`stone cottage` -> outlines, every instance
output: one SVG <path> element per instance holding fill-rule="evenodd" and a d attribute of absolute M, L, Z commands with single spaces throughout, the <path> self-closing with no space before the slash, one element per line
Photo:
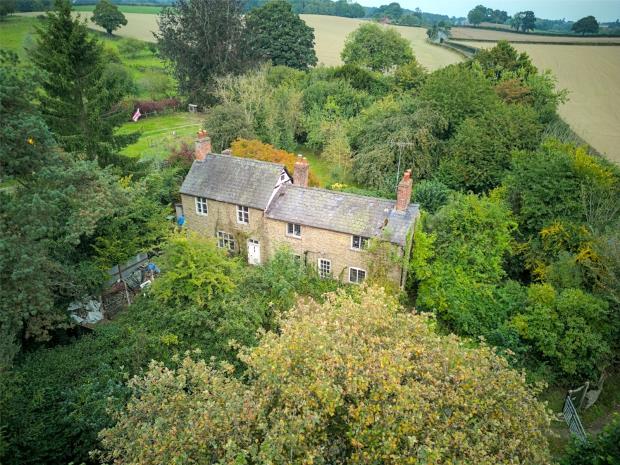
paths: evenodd
<path fill-rule="evenodd" d="M 362 283 L 376 262 L 376 252 L 367 251 L 371 239 L 379 239 L 390 251 L 388 278 L 403 287 L 406 277 L 406 268 L 404 264 L 411 252 L 413 230 L 419 214 L 419 205 L 410 204 L 412 181 L 409 170 L 398 185 L 396 201 L 308 187 L 309 164 L 306 159 L 300 156 L 291 175 L 283 165 L 233 156 L 228 150 L 221 154 L 211 154 L 211 141 L 202 130 L 196 142 L 195 160 L 181 187 L 182 210 L 187 228 L 209 237 L 216 238 L 218 246 L 236 253 L 246 254 L 249 264 L 260 264 L 272 257 L 280 247 L 288 247 L 294 255 L 307 264 L 314 266 L 323 277 L 333 277 L 349 283 Z"/>

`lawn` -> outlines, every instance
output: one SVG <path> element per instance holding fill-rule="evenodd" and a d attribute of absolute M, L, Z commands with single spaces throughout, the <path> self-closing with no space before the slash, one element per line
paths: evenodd
<path fill-rule="evenodd" d="M 192 144 L 196 133 L 201 127 L 203 115 L 184 112 L 178 112 L 157 116 L 142 118 L 137 122 L 129 121 L 118 130 L 119 135 L 137 131 L 141 135 L 137 142 L 125 148 L 121 153 L 130 157 L 145 159 L 164 159 L 169 155 L 172 149 L 178 147 L 184 142 Z"/>
<path fill-rule="evenodd" d="M 34 44 L 33 34 L 34 26 L 40 21 L 34 16 L 9 16 L 4 21 L 0 21 L 0 47 L 17 53 L 22 59 L 25 57 L 27 48 Z"/>

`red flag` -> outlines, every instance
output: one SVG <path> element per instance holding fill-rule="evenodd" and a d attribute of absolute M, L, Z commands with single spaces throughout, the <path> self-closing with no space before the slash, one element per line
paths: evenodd
<path fill-rule="evenodd" d="M 142 115 L 139 108 L 137 108 L 135 113 L 133 114 L 132 119 L 135 122 L 139 121 L 138 120 Z"/>

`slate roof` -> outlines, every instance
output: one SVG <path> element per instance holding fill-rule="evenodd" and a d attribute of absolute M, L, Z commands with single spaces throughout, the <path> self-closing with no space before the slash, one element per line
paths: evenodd
<path fill-rule="evenodd" d="M 419 213 L 419 205 L 411 204 L 405 212 L 394 211 L 395 201 L 315 188 L 306 188 L 288 184 L 281 187 L 266 211 L 266 216 L 270 218 L 333 231 L 368 237 L 384 237 L 391 242 L 405 246 L 407 233 Z"/>
<path fill-rule="evenodd" d="M 279 164 L 226 155 L 207 154 L 203 161 L 194 161 L 180 189 L 181 194 L 204 197 L 215 200 L 265 210 L 284 166 Z"/>

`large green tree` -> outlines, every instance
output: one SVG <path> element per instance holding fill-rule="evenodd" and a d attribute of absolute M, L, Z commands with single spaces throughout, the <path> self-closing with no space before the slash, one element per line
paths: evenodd
<path fill-rule="evenodd" d="M 162 10 L 158 16 L 159 30 L 155 35 L 158 41 L 159 54 L 169 63 L 179 85 L 179 90 L 194 103 L 203 104 L 212 101 L 210 89 L 214 77 L 243 71 L 251 65 L 250 46 L 242 23 L 243 3 L 239 0 L 180 0 L 173 5 Z"/>
<path fill-rule="evenodd" d="M 487 8 L 482 5 L 477 5 L 475 8 L 469 11 L 467 17 L 470 24 L 476 26 L 483 22 L 487 19 Z"/>
<path fill-rule="evenodd" d="M 250 43 L 257 58 L 270 60 L 275 65 L 283 65 L 294 68 L 304 70 L 316 64 L 317 59 L 314 47 L 314 30 L 310 27 L 296 14 L 292 12 L 291 4 L 284 0 L 272 0 L 263 6 L 249 12 L 245 18 L 245 22 Z"/>
<path fill-rule="evenodd" d="M 470 348 L 455 336 L 437 336 L 428 317 L 405 312 L 380 288 L 364 288 L 352 296 L 342 293 L 328 296 L 324 304 L 301 300 L 284 321 L 280 332 L 265 334 L 257 348 L 245 351 L 242 358 L 249 367 L 247 385 L 231 377 L 229 371 L 186 357 L 173 370 L 154 362 L 147 373 L 130 381 L 133 395 L 125 409 L 116 416 L 116 425 L 101 432 L 103 461 L 117 464 L 212 464 L 265 463 L 284 464 L 333 463 L 362 464 L 402 464 L 413 458 L 433 464 L 470 463 L 485 465 L 516 462 L 526 465 L 550 464 L 545 433 L 549 422 L 548 414 L 522 375 L 509 369 L 506 361 L 485 347 Z"/>
<path fill-rule="evenodd" d="M 580 19 L 572 25 L 571 30 L 576 33 L 580 33 L 584 35 L 587 33 L 594 34 L 598 33 L 599 29 L 599 24 L 595 17 L 590 15 Z"/>
<path fill-rule="evenodd" d="M 364 24 L 348 35 L 340 56 L 345 64 L 353 64 L 366 67 L 372 70 L 385 72 L 396 66 L 410 62 L 413 58 L 413 52 L 408 41 L 404 38 L 393 28 L 386 28 L 374 23 Z"/>
<path fill-rule="evenodd" d="M 477 118 L 468 118 L 459 125 L 453 137 L 448 144 L 441 163 L 439 175 L 441 180 L 452 188 L 464 191 L 472 191 L 477 193 L 486 192 L 500 184 L 511 163 L 511 153 L 515 150 L 534 150 L 539 144 L 542 130 L 537 113 L 527 106 L 501 104 L 490 108 Z"/>
<path fill-rule="evenodd" d="M 130 141 L 133 137 L 116 135 L 115 131 L 129 116 L 119 103 L 130 92 L 130 85 L 125 72 L 107 66 L 101 43 L 89 33 L 85 24 L 78 18 L 73 17 L 69 0 L 55 0 L 54 10 L 47 15 L 47 20 L 37 28 L 36 46 L 31 51 L 31 59 L 39 73 L 39 81 L 42 90 L 38 97 L 42 114 L 63 149 L 70 152 L 81 152 L 92 158 L 98 158 L 101 164 L 107 164 L 116 152 Z"/>
<path fill-rule="evenodd" d="M 103 28 L 111 36 L 112 32 L 122 26 L 127 25 L 127 20 L 123 13 L 109 0 L 99 0 L 93 11 L 91 21 Z"/>

